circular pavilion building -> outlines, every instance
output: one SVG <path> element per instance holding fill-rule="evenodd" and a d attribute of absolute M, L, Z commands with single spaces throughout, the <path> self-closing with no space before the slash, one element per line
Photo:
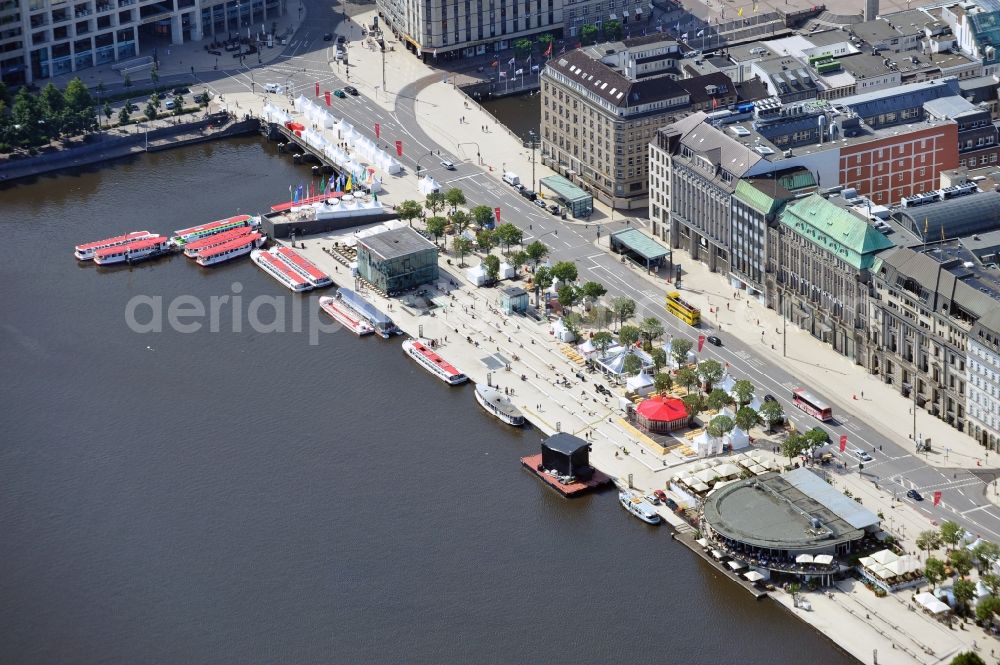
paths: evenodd
<path fill-rule="evenodd" d="M 657 396 L 643 401 L 636 408 L 636 420 L 640 427 L 652 433 L 665 434 L 687 426 L 689 419 L 687 410 L 682 400 L 672 397 Z"/>

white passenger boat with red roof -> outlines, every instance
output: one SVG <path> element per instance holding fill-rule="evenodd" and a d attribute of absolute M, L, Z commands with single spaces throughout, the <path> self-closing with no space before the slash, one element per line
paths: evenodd
<path fill-rule="evenodd" d="M 172 239 L 176 245 L 183 246 L 190 242 L 203 238 L 229 231 L 236 228 L 257 226 L 258 220 L 249 215 L 237 215 L 232 217 L 185 229 L 177 230 Z"/>
<path fill-rule="evenodd" d="M 164 236 L 155 236 L 147 238 L 134 240 L 118 245 L 103 248 L 96 251 L 94 255 L 94 262 L 100 265 L 108 265 L 120 263 L 133 263 L 152 258 L 173 251 L 174 246 L 171 240 Z"/>
<path fill-rule="evenodd" d="M 374 332 L 374 328 L 364 320 L 358 316 L 337 297 L 324 296 L 319 298 L 319 304 L 322 309 L 339 323 L 358 336 L 362 336 L 370 334 Z"/>
<path fill-rule="evenodd" d="M 192 241 L 184 245 L 184 254 L 190 258 L 196 258 L 201 251 L 221 245 L 255 232 L 251 227 L 241 227 L 221 233 Z"/>
<path fill-rule="evenodd" d="M 256 232 L 252 232 L 224 243 L 204 249 L 198 253 L 196 261 L 199 265 L 206 266 L 213 265 L 246 255 L 261 245 L 264 241 L 264 236 Z"/>
<path fill-rule="evenodd" d="M 440 379 L 452 385 L 457 385 L 469 380 L 466 376 L 445 360 L 432 349 L 429 341 L 422 339 L 410 339 L 403 342 L 402 347 L 405 353 L 415 360 L 428 371 Z"/>
<path fill-rule="evenodd" d="M 128 233 L 110 238 L 83 244 L 75 246 L 74 256 L 80 260 L 92 260 L 98 250 L 125 244 L 132 241 L 155 237 L 156 234 L 146 231 L 133 231 Z"/>
<path fill-rule="evenodd" d="M 312 284 L 298 272 L 291 267 L 287 262 L 270 251 L 255 249 L 250 252 L 252 261 L 292 291 L 298 292 L 307 291 L 313 288 Z"/>
<path fill-rule="evenodd" d="M 274 254 L 285 261 L 289 266 L 303 277 L 315 288 L 322 288 L 333 284 L 332 278 L 326 273 L 319 269 L 314 263 L 297 252 L 293 249 L 285 246 L 280 246 L 272 250 Z"/>

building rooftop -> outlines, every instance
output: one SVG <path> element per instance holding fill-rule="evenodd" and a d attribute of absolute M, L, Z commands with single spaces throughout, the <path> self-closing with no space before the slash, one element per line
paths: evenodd
<path fill-rule="evenodd" d="M 983 272 L 974 261 L 962 261 L 962 249 L 957 240 L 920 251 L 911 248 L 897 247 L 881 256 L 878 274 L 892 286 L 905 290 L 921 301 L 926 309 L 937 312 L 947 307 L 947 312 L 969 323 L 986 314 L 997 309 L 997 300 L 1000 287 L 995 280 L 995 276 Z"/>
<path fill-rule="evenodd" d="M 634 228 L 629 228 L 613 233 L 612 236 L 616 242 L 620 242 L 632 251 L 651 261 L 661 258 L 670 254 L 669 249 L 638 229 Z"/>
<path fill-rule="evenodd" d="M 894 214 L 901 223 L 928 241 L 952 239 L 979 233 L 985 233 L 1000 227 L 1000 193 L 993 191 L 986 191 L 917 206 L 897 209 Z"/>
<path fill-rule="evenodd" d="M 874 45 L 887 41 L 901 37 L 902 33 L 886 20 L 880 18 L 870 21 L 866 21 L 852 25 L 850 29 L 854 34 L 867 43 Z"/>
<path fill-rule="evenodd" d="M 558 432 L 548 438 L 543 442 L 545 446 L 551 450 L 568 455 L 572 455 L 579 450 L 584 449 L 589 449 L 590 444 L 585 440 L 565 432 Z"/>
<path fill-rule="evenodd" d="M 923 104 L 924 108 L 932 118 L 948 118 L 955 119 L 963 115 L 973 113 L 979 113 L 984 111 L 959 95 L 954 95 L 928 101 Z"/>
<path fill-rule="evenodd" d="M 903 85 L 891 89 L 858 94 L 836 100 L 836 105 L 850 108 L 860 116 L 866 118 L 889 112 L 920 106 L 925 102 L 942 97 L 960 94 L 956 77 L 946 77 L 946 78 Z"/>
<path fill-rule="evenodd" d="M 781 222 L 822 250 L 833 254 L 856 269 L 863 270 L 871 267 L 877 253 L 892 247 L 894 243 L 863 219 L 829 201 L 816 193 L 787 206 L 778 218 Z"/>
<path fill-rule="evenodd" d="M 919 8 L 902 11 L 880 16 L 880 20 L 881 18 L 905 34 L 912 34 L 916 32 L 922 31 L 923 27 L 937 20 Z"/>
<path fill-rule="evenodd" d="M 437 246 L 409 226 L 405 226 L 369 236 L 358 238 L 358 245 L 367 249 L 377 260 L 384 261 L 411 255 L 417 252 L 431 250 L 437 251 Z"/>
<path fill-rule="evenodd" d="M 861 539 L 864 528 L 878 524 L 878 518 L 864 507 L 845 496 L 807 469 L 799 469 L 786 474 L 770 473 L 748 480 L 730 484 L 711 493 L 705 501 L 704 517 L 713 530 L 723 536 L 752 546 L 800 552 L 833 550 L 839 543 Z"/>

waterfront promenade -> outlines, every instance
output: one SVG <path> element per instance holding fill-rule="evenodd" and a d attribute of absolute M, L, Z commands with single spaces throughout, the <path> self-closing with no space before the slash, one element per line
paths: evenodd
<path fill-rule="evenodd" d="M 591 374 L 585 384 L 574 377 L 579 368 L 556 349 L 544 324 L 505 318 L 488 309 L 497 304 L 495 291 L 465 287 L 453 293 L 455 300 L 439 315 L 416 317 L 395 306 L 391 314 L 410 333 L 442 340 L 442 353 L 475 380 L 485 380 L 487 370 L 481 359 L 496 352 L 513 361 L 511 372 L 494 372 L 493 382 L 515 390 L 514 400 L 543 433 L 567 430 L 594 441 L 593 463 L 599 468 L 644 490 L 662 487 L 680 460 L 657 458 L 618 424 L 617 404 L 596 393 Z M 504 168 L 530 178 L 532 155 L 484 113 L 471 106 L 467 109 L 459 91 L 399 48 L 385 54 L 388 93 L 380 87 L 382 54 L 354 44 L 351 48 L 351 82 L 370 98 L 358 103 L 373 104 L 398 117 L 411 138 L 405 138 L 410 166 L 429 154 L 432 146 L 422 143 L 418 128 L 436 143 L 471 165 L 482 159 L 486 174 L 449 180 L 439 169 L 434 174 L 446 186 L 464 186 L 462 178 L 474 178 L 486 183 L 486 191 L 504 189 L 498 178 Z M 841 410 L 856 407 L 850 396 L 864 378 L 861 368 L 840 367 L 833 353 L 814 340 L 789 328 L 789 357 L 810 360 L 788 365 L 799 375 L 807 376 Z M 814 602 L 814 612 L 801 615 L 867 663 L 874 649 L 879 649 L 879 662 L 915 662 L 903 648 L 892 649 L 890 638 L 864 622 L 852 623 L 852 614 L 841 604 Z M 760 337 L 756 313 L 760 310 L 762 325 L 768 314 L 758 306 L 730 298 L 723 279 L 686 260 L 684 294 L 705 308 L 730 306 L 736 308 L 731 322 L 722 311 L 722 335 L 754 341 Z M 295 68 L 279 62 L 253 82 L 246 72 L 227 73 L 225 94 L 215 103 L 215 109 L 256 113 L 266 97 L 259 94 L 259 83 Z M 886 433 L 905 441 L 907 417 L 904 404 L 897 410 L 890 390 L 884 395 L 866 385 L 863 406 L 872 400 L 871 418 L 885 422 Z M 933 640 L 934 656 L 917 662 L 937 662 L 981 637 L 974 631 L 940 633 L 930 623 L 914 633 Z M 598 212 L 588 222 L 570 222 L 563 226 L 580 239 L 587 238 L 587 252 L 603 255 L 607 250 L 591 233 L 597 223 L 613 230 L 611 212 L 598 205 Z M 406 199 L 422 200 L 412 170 L 401 177 L 386 179 L 384 200 L 393 204 Z M 930 518 L 914 506 L 897 504 L 891 511 L 903 524 L 904 538 L 913 539 L 919 529 L 930 527 Z M 838 487 L 870 490 L 864 504 L 873 509 L 885 506 L 889 497 L 879 495 L 869 479 L 851 473 L 840 477 Z M 334 270 L 332 260 L 318 246 L 328 239 L 308 239 L 306 253 L 343 284 L 347 269 Z M 654 277 L 647 279 L 646 307 L 659 308 L 666 285 Z M 756 364 L 748 357 L 744 363 L 733 367 L 750 376 Z M 336 85 L 336 65 L 327 66 L 330 72 L 323 85 Z M 567 234 L 543 239 L 559 250 Z M 622 277 L 605 273 L 601 280 L 613 285 Z M 445 265 L 457 283 L 464 282 L 456 270 Z M 536 178 L 551 172 L 537 163 Z M 635 278 L 646 279 L 638 269 L 627 268 Z M 884 599 L 876 605 L 882 614 L 889 605 Z M 383 308 L 390 304 L 367 293 Z M 309 82 L 294 92 L 309 91 Z M 946 464 L 953 458 L 928 461 Z M 477 408 L 470 393 L 469 409 Z M 470 336 L 479 346 L 465 341 Z M 277 102 L 287 98 L 271 96 Z M 519 214 L 506 208 L 505 214 Z M 862 598 L 875 603 L 871 595 Z"/>

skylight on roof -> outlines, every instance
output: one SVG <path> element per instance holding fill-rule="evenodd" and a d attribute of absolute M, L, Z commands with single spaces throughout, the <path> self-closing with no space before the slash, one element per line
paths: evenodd
<path fill-rule="evenodd" d="M 617 90 L 616 88 L 612 88 L 609 92 L 610 95 L 616 95 L 614 94 L 618 91 Z"/>
<path fill-rule="evenodd" d="M 603 90 L 607 88 L 608 84 L 609 83 L 602 83 L 604 84 L 600 86 L 600 89 Z"/>
<path fill-rule="evenodd" d="M 618 99 L 620 100 L 623 96 L 624 93 L 622 92 L 618 92 L 616 99 Z"/>

